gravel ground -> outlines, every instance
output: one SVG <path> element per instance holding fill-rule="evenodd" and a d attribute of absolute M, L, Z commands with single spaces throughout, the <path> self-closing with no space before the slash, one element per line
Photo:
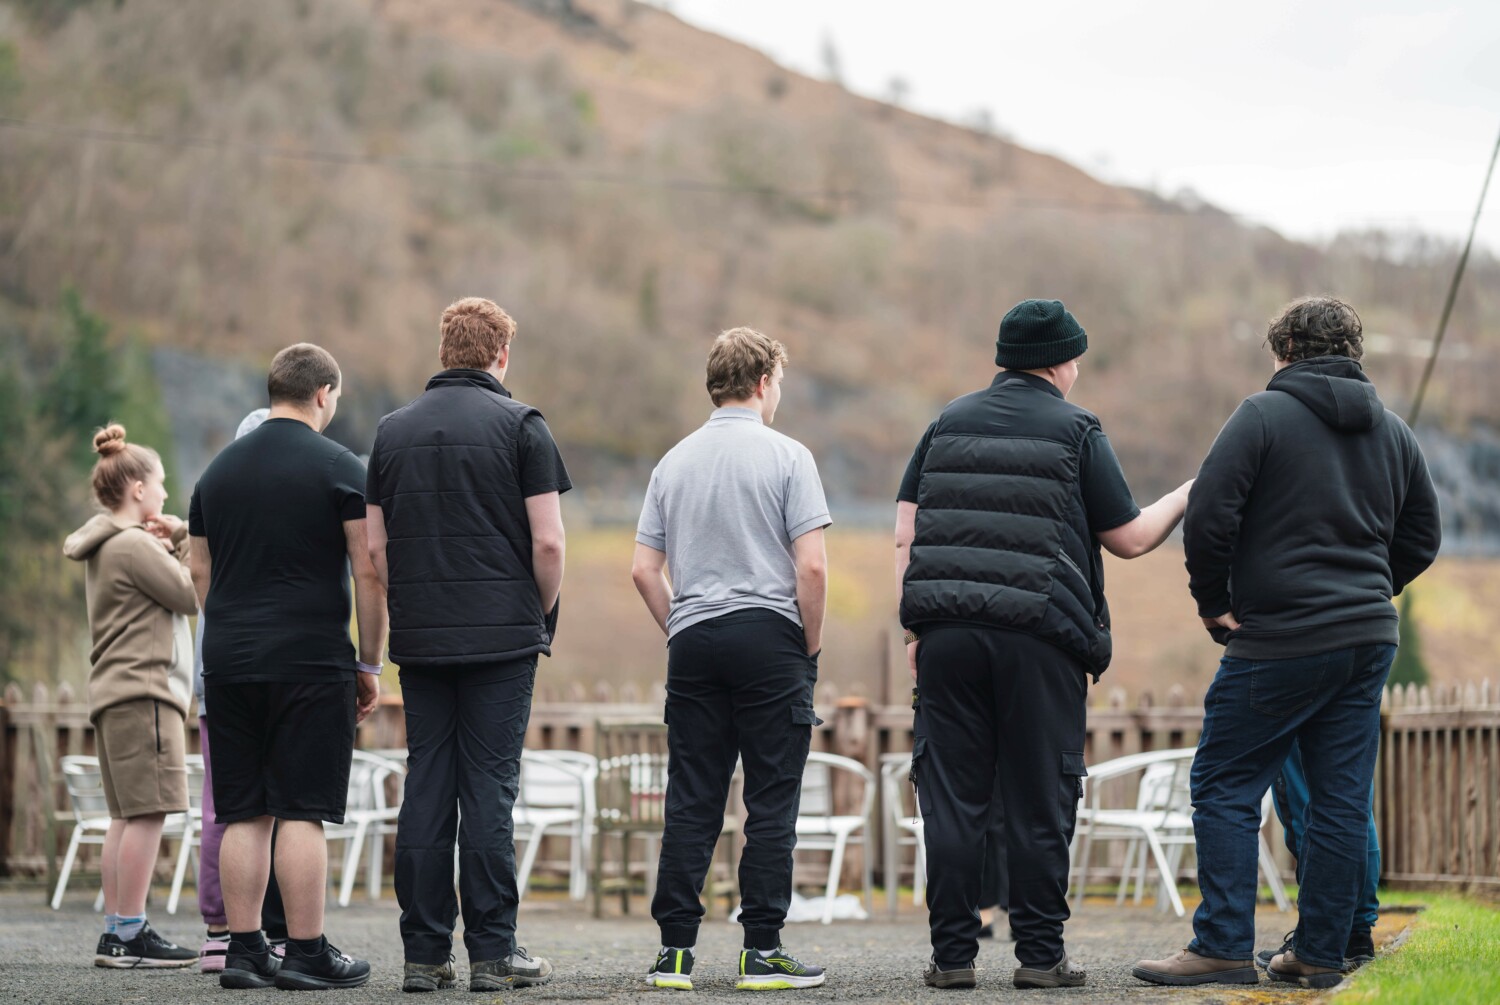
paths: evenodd
<path fill-rule="evenodd" d="M 220 990 L 215 980 L 196 971 L 125 972 L 96 969 L 90 964 L 100 922 L 91 909 L 92 894 L 79 890 L 56 912 L 47 909 L 40 891 L 0 892 L 0 1001 L 76 1003 L 178 1003 L 264 1000 L 265 992 Z M 1090 972 L 1086 987 L 1052 992 L 1018 991 L 1009 982 L 1015 963 L 1010 942 L 982 942 L 979 992 L 985 1000 L 1032 1000 L 1057 997 L 1070 1002 L 1179 1002 L 1312 1001 L 1313 994 L 1263 981 L 1253 996 L 1242 990 L 1163 989 L 1143 984 L 1129 975 L 1135 959 L 1167 955 L 1190 939 L 1190 922 L 1146 907 L 1115 907 L 1112 902 L 1085 905 L 1068 925 L 1069 953 Z M 680 993 L 649 988 L 639 979 L 654 959 L 658 936 L 648 917 L 637 915 L 596 921 L 562 897 L 541 894 L 522 905 L 521 943 L 553 961 L 558 973 L 548 986 L 481 996 L 467 994 L 462 944 L 458 945 L 460 989 L 418 1001 L 440 1002 L 445 994 L 462 1002 L 643 1001 L 649 996 L 672 998 Z M 941 992 L 926 988 L 919 977 L 928 955 L 925 916 L 908 907 L 894 921 L 880 909 L 874 921 L 789 925 L 784 937 L 790 952 L 828 968 L 829 980 L 822 988 L 770 995 L 808 1001 L 936 1002 L 951 995 L 965 1001 L 964 992 Z M 395 901 L 388 895 L 379 903 L 357 902 L 348 910 L 329 909 L 328 929 L 334 942 L 348 953 L 370 959 L 375 968 L 371 983 L 358 990 L 301 994 L 299 1002 L 411 1002 L 400 993 L 401 956 Z M 704 924 L 695 979 L 697 998 L 728 997 L 733 990 L 740 929 L 719 919 Z M 202 935 L 190 899 L 176 917 L 160 914 L 152 920 L 167 937 L 195 948 Z M 1294 917 L 1263 909 L 1257 920 L 1261 944 L 1276 945 Z"/>

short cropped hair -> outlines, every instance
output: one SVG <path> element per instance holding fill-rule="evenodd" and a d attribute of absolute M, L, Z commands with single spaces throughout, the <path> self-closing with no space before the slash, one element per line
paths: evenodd
<path fill-rule="evenodd" d="M 309 343 L 299 343 L 284 348 L 273 357 L 267 381 L 270 404 L 307 404 L 316 394 L 318 389 L 326 385 L 332 390 L 339 386 L 341 375 L 339 367 L 333 356 L 323 348 Z"/>
<path fill-rule="evenodd" d="M 1362 322 L 1353 308 L 1338 299 L 1327 296 L 1310 296 L 1294 301 L 1286 306 L 1279 317 L 1271 322 L 1265 342 L 1278 360 L 1290 363 L 1320 356 L 1344 356 L 1357 361 L 1363 357 Z"/>
<path fill-rule="evenodd" d="M 723 332 L 716 338 L 708 356 L 706 386 L 714 405 L 719 406 L 725 401 L 747 400 L 754 395 L 762 377 L 774 374 L 777 365 L 786 366 L 788 361 L 785 347 L 779 342 L 749 327 L 738 327 Z"/>
<path fill-rule="evenodd" d="M 440 363 L 446 369 L 461 368 L 487 370 L 511 342 L 516 330 L 516 322 L 502 309 L 489 299 L 468 297 L 454 302 L 443 313 L 440 325 Z"/>

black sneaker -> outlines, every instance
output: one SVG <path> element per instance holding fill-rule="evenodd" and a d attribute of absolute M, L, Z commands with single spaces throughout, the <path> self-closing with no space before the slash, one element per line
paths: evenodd
<path fill-rule="evenodd" d="M 123 940 L 116 935 L 106 935 L 96 949 L 96 965 L 121 968 L 180 968 L 193 965 L 199 959 L 196 951 L 178 946 L 161 936 L 147 922 L 133 939 Z"/>
<path fill-rule="evenodd" d="M 259 989 L 273 987 L 281 964 L 280 958 L 264 943 L 257 949 L 252 949 L 241 942 L 230 939 L 228 946 L 224 967 L 219 974 L 220 987 L 228 989 Z"/>
<path fill-rule="evenodd" d="M 368 962 L 351 958 L 329 944 L 326 937 L 319 936 L 317 952 L 304 953 L 293 940 L 287 942 L 285 958 L 275 976 L 275 987 L 285 990 L 315 990 L 359 987 L 369 980 L 371 970 Z"/>
<path fill-rule="evenodd" d="M 134 966 L 135 958 L 128 956 L 125 944 L 113 933 L 107 933 L 102 934 L 98 943 L 94 960 L 95 966 L 109 968 L 122 968 Z"/>
<path fill-rule="evenodd" d="M 430 992 L 452 988 L 456 980 L 456 973 L 452 956 L 444 964 L 432 965 L 404 962 L 402 992 Z"/>
<path fill-rule="evenodd" d="M 786 952 L 783 947 L 778 946 L 777 950 L 768 956 L 762 956 L 758 950 L 744 948 L 740 953 L 737 989 L 794 989 L 815 987 L 824 984 L 825 974 L 821 967 L 802 963 Z"/>
<path fill-rule="evenodd" d="M 1350 972 L 1375 959 L 1375 951 L 1371 930 L 1367 928 L 1358 928 L 1352 930 L 1344 952 L 1344 969 Z"/>
<path fill-rule="evenodd" d="M 674 950 L 663 948 L 646 977 L 646 983 L 655 987 L 685 990 L 693 990 L 691 974 L 695 955 L 691 949 Z"/>
<path fill-rule="evenodd" d="M 1274 957 L 1288 951 L 1293 948 L 1293 941 L 1295 930 L 1287 932 L 1280 948 L 1261 950 L 1255 955 L 1255 964 L 1265 970 Z"/>
<path fill-rule="evenodd" d="M 937 988 L 974 988 L 977 984 L 977 973 L 973 962 L 966 966 L 957 966 L 945 969 L 940 967 L 935 960 L 932 960 L 923 975 L 924 982 L 927 986 Z"/>
<path fill-rule="evenodd" d="M 545 958 L 532 958 L 524 947 L 517 947 L 511 955 L 501 960 L 471 962 L 470 973 L 470 991 L 489 991 L 546 984 L 550 979 L 554 968 Z"/>

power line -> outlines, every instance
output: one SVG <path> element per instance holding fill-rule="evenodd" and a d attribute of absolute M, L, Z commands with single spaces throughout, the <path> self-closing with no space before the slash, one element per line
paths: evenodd
<path fill-rule="evenodd" d="M 795 200 L 860 199 L 980 209 L 1050 209 L 1088 213 L 1117 213 L 1162 216 L 1190 216 L 1196 211 L 1172 206 L 1161 199 L 1152 203 L 1144 193 L 1137 205 L 1016 196 L 995 203 L 979 198 L 966 199 L 898 190 L 873 191 L 854 189 L 792 189 L 771 185 L 735 185 L 713 180 L 682 177 L 660 177 L 587 169 L 568 169 L 503 165 L 482 161 L 358 154 L 304 147 L 277 146 L 186 134 L 156 133 L 44 122 L 0 115 L 0 127 L 79 140 L 248 155 L 259 158 L 348 167 L 378 167 L 409 172 L 441 172 L 537 183 L 588 183 L 673 191 L 771 197 Z M 1214 208 L 1212 214 L 1239 220 L 1241 215 Z"/>
<path fill-rule="evenodd" d="M 1455 302 L 1460 283 L 1464 274 L 1496 161 L 1500 156 L 1500 135 L 1497 135 L 1496 143 L 1479 196 L 1466 243 L 1457 261 L 1430 353 L 1421 376 L 1407 422 L 1414 427 L 1421 412 L 1427 390 Z"/>

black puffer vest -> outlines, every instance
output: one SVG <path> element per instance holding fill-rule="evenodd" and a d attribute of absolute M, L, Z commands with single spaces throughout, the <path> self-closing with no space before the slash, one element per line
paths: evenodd
<path fill-rule="evenodd" d="M 986 389 L 955 400 L 940 415 L 921 472 L 915 533 L 901 601 L 901 623 L 914 630 L 937 623 L 962 623 L 1021 631 L 1050 642 L 1080 659 L 1096 678 L 1110 664 L 1111 643 L 1099 545 L 1089 530 L 1080 487 L 1080 456 L 1084 439 L 1100 423 L 1091 413 L 1067 402 L 1050 382 L 1026 373 L 1005 371 Z"/>
<path fill-rule="evenodd" d="M 531 531 L 520 484 L 518 442 L 523 421 L 537 410 L 514 400 L 492 375 L 478 370 L 445 370 L 431 379 L 422 397 L 381 419 L 372 458 L 380 499 L 387 535 L 391 659 L 400 666 L 493 662 L 550 652 L 550 642 L 533 573 Z"/>

